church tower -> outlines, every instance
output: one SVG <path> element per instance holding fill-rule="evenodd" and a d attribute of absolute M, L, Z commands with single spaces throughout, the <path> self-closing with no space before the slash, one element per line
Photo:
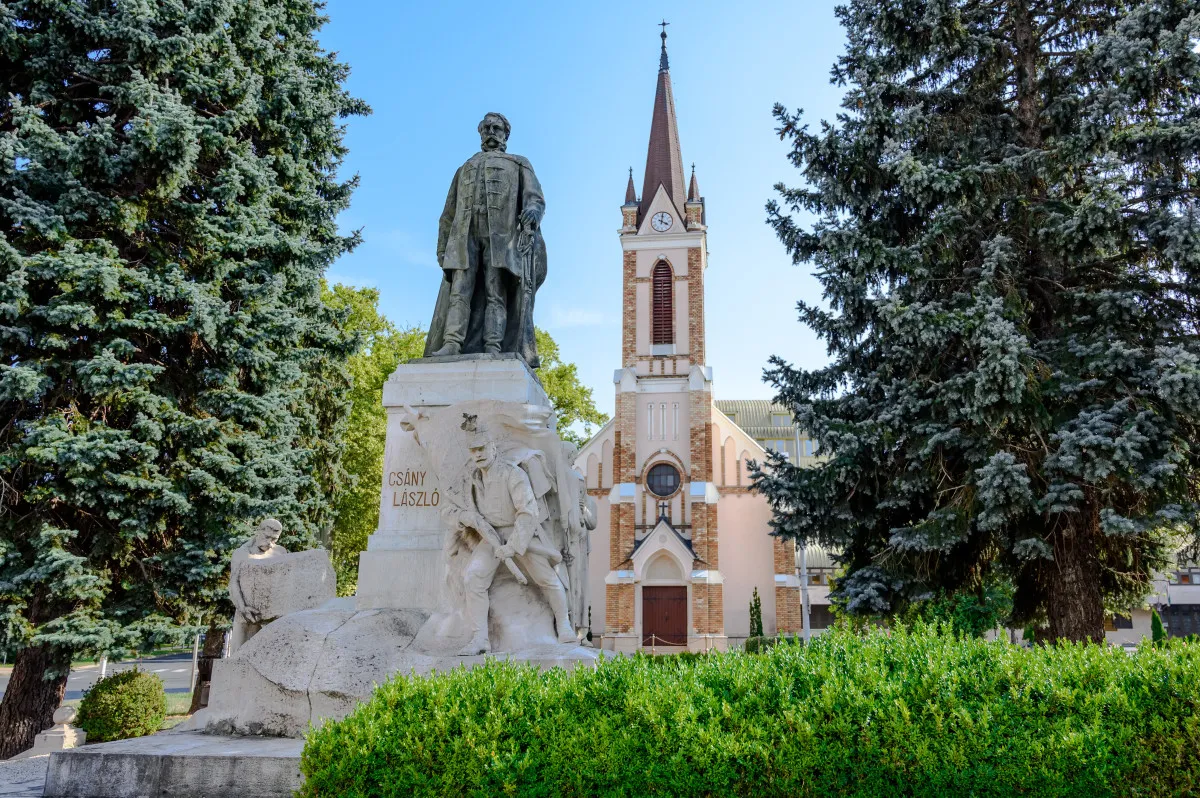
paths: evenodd
<path fill-rule="evenodd" d="M 705 211 L 694 170 L 686 185 L 675 111 L 664 26 L 645 170 L 639 199 L 630 170 L 619 232 L 623 258 L 623 326 L 621 368 L 615 372 L 616 398 L 612 440 L 613 488 L 610 494 L 608 568 L 605 584 L 605 641 L 618 650 L 631 650 L 642 645 L 686 645 L 695 650 L 725 646 L 716 489 L 713 484 L 712 372 L 705 363 L 704 274 L 707 263 Z"/>
<path fill-rule="evenodd" d="M 615 415 L 578 453 L 576 461 L 598 510 L 587 564 L 590 605 L 581 623 L 606 651 L 724 649 L 748 637 L 760 608 L 764 634 L 794 633 L 801 628 L 801 589 L 794 544 L 771 535 L 772 510 L 763 496 L 752 492 L 750 462 L 764 460 L 768 446 L 809 465 L 817 462 L 816 441 L 802 439 L 787 408 L 765 400 L 714 401 L 712 371 L 706 361 L 704 280 L 708 263 L 706 207 L 693 168 L 687 183 L 677 126 L 664 23 L 646 162 L 640 193 L 630 168 L 618 230 L 622 256 L 622 338 L 619 368 L 615 372 Z M 814 574 L 815 551 L 809 556 L 813 606 L 827 606 L 826 573 Z"/>

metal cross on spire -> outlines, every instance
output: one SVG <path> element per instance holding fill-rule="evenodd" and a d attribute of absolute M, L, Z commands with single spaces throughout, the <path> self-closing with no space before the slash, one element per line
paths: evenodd
<path fill-rule="evenodd" d="M 667 71 L 669 68 L 668 58 L 666 48 L 666 40 L 667 38 L 666 27 L 670 24 L 664 19 L 661 23 L 657 24 L 663 28 L 661 35 L 662 45 L 660 60 L 660 71 Z"/>

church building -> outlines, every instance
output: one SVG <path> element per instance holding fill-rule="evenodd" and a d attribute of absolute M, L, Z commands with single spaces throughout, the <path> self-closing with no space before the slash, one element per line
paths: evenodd
<path fill-rule="evenodd" d="M 694 170 L 686 184 L 676 119 L 664 30 L 644 176 L 640 198 L 630 171 L 619 233 L 622 253 L 623 325 L 620 367 L 615 371 L 615 416 L 580 452 L 576 461 L 598 506 L 598 527 L 593 533 L 589 565 L 590 629 L 605 650 L 632 651 L 642 648 L 725 649 L 750 635 L 750 603 L 757 588 L 766 635 L 801 631 L 801 602 L 794 543 L 769 536 L 771 512 L 764 497 L 749 492 L 748 460 L 765 460 L 764 443 L 809 461 L 816 456 L 815 443 L 796 435 L 788 410 L 766 401 L 714 402 L 713 371 L 705 356 L 705 271 L 708 265 L 706 210 Z M 810 549 L 810 603 L 814 621 L 828 617 L 827 589 L 821 564 L 829 559 Z M 743 417 L 756 428 L 753 433 L 738 423 Z"/>

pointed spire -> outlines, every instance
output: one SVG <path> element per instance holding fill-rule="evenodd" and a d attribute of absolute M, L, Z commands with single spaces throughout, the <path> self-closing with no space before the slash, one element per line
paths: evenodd
<path fill-rule="evenodd" d="M 633 177 L 633 171 L 631 166 L 629 169 L 629 175 L 625 197 L 625 205 L 633 205 L 637 204 L 637 197 Z"/>
<path fill-rule="evenodd" d="M 699 202 L 701 197 L 695 172 L 695 164 L 693 163 L 687 199 L 688 202 Z"/>
<path fill-rule="evenodd" d="M 649 205 L 653 200 L 660 184 L 664 186 L 682 218 L 685 198 L 682 162 L 672 88 L 666 52 L 666 35 L 665 28 L 669 23 L 663 20 L 662 49 L 655 97 L 645 174 L 639 208 L 639 220 L 644 217 Z"/>

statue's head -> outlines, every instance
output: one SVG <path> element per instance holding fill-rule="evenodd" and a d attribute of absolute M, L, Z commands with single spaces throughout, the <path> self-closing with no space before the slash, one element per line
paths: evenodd
<path fill-rule="evenodd" d="M 510 123 L 504 115 L 496 112 L 488 112 L 481 121 L 477 128 L 481 138 L 481 147 L 483 151 L 491 151 L 498 150 L 502 152 L 506 150 L 507 139 L 511 131 Z"/>
<path fill-rule="evenodd" d="M 497 448 L 495 443 L 489 440 L 475 440 L 470 442 L 469 447 L 469 452 L 473 462 L 481 469 L 488 469 L 495 461 L 497 454 Z"/>
<path fill-rule="evenodd" d="M 277 520 L 273 518 L 265 518 L 258 526 L 254 535 L 252 547 L 263 552 L 268 551 L 279 539 L 282 533 L 282 524 Z"/>
<path fill-rule="evenodd" d="M 468 451 L 473 462 L 479 467 L 485 469 L 490 467 L 497 455 L 497 448 L 489 433 L 487 426 L 479 420 L 478 415 L 464 413 L 461 428 L 466 434 Z"/>

